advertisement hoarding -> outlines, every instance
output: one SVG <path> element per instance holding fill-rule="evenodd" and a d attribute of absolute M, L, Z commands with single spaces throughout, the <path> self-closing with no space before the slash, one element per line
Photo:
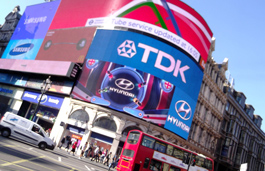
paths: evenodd
<path fill-rule="evenodd" d="M 45 3 L 27 7 L 18 24 L 5 51 L 2 56 L 3 59 L 21 59 L 34 60 L 37 54 L 42 42 L 51 23 L 55 14 L 60 3 L 60 0 L 59 0 L 48 3 Z"/>
<path fill-rule="evenodd" d="M 115 27 L 120 27 L 129 28 L 154 35 L 172 43 L 189 53 L 203 68 L 207 60 L 208 52 L 211 42 L 212 33 L 206 22 L 204 20 L 196 11 L 181 1 L 168 1 L 164 0 L 160 1 L 128 0 L 114 0 L 104 1 L 106 0 L 88 1 L 78 0 L 74 1 L 74 6 L 72 0 L 63 0 L 60 5 L 52 23 L 49 29 L 57 29 L 81 27 L 87 26 L 88 27 L 103 27 L 107 29 L 112 29 Z"/>
<path fill-rule="evenodd" d="M 179 49 L 157 40 L 141 34 L 125 31 L 98 29 L 88 52 L 81 76 L 73 91 L 73 97 L 86 101 L 101 105 L 130 114 L 136 117 L 145 119 L 162 126 L 168 129 L 186 139 L 188 135 L 193 113 L 195 108 L 203 76 L 203 72 L 200 66 Z M 186 110 L 183 115 L 182 108 Z"/>

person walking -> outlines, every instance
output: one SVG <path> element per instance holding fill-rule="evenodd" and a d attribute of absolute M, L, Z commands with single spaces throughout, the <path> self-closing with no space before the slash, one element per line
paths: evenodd
<path fill-rule="evenodd" d="M 106 155 L 105 160 L 103 164 L 103 165 L 107 164 L 108 167 L 109 165 L 109 161 L 111 157 L 112 153 L 113 152 L 110 152 Z"/>
<path fill-rule="evenodd" d="M 84 156 L 86 159 L 89 155 L 89 157 L 92 157 L 92 153 L 93 145 L 92 143 L 89 143 L 85 151 Z"/>
<path fill-rule="evenodd" d="M 77 146 L 77 141 L 74 141 L 70 152 L 67 154 L 71 154 L 72 151 L 73 155 L 73 157 Z"/>
<path fill-rule="evenodd" d="M 119 161 L 119 156 L 117 155 L 116 154 L 113 158 L 112 163 L 109 164 L 109 166 L 108 170 L 110 170 L 110 168 L 115 168 L 117 165 Z"/>
<path fill-rule="evenodd" d="M 67 152 L 69 150 L 72 143 L 71 140 L 67 140 L 66 148 L 65 148 Z"/>
<path fill-rule="evenodd" d="M 80 147 L 81 151 L 80 156 L 79 155 L 78 159 L 82 159 L 83 156 L 88 143 L 87 141 L 83 147 L 82 146 Z"/>
<path fill-rule="evenodd" d="M 59 145 L 59 149 L 61 149 L 61 148 L 65 142 L 66 138 L 66 136 L 64 136 L 61 140 L 61 144 Z"/>
<path fill-rule="evenodd" d="M 95 161 L 98 162 L 99 158 L 99 151 L 100 147 L 98 145 L 94 151 L 94 154 L 92 158 L 91 157 L 91 161 L 97 160 Z"/>

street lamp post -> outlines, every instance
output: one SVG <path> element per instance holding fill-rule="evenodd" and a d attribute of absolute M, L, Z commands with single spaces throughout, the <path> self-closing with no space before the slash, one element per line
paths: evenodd
<path fill-rule="evenodd" d="M 33 113 L 33 117 L 32 117 L 34 121 L 34 117 L 37 115 L 38 109 L 39 106 L 43 96 L 47 90 L 48 91 L 50 89 L 52 82 L 50 79 L 51 77 L 50 75 L 45 81 L 44 79 L 41 85 L 41 95 L 39 99 L 38 98 L 38 103 Z M 37 119 L 36 120 L 37 122 Z"/>

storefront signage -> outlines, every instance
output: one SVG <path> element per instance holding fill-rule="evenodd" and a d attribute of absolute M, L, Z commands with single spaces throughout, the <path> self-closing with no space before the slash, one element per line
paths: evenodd
<path fill-rule="evenodd" d="M 43 105 L 51 107 L 60 109 L 64 99 L 60 97 L 49 95 L 43 94 L 43 95 L 40 101 L 40 104 Z M 42 94 L 33 92 L 27 91 L 25 91 L 23 95 L 22 100 L 28 101 L 34 103 L 38 103 L 41 96 L 41 95 Z"/>
<path fill-rule="evenodd" d="M 2 88 L 0 88 L 0 92 L 6 93 L 13 94 L 13 90 Z"/>

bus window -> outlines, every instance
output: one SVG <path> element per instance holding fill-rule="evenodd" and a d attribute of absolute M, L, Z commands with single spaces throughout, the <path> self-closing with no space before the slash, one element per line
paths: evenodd
<path fill-rule="evenodd" d="M 133 150 L 125 149 L 124 150 L 122 155 L 129 157 L 133 157 L 134 155 L 134 151 Z"/>
<path fill-rule="evenodd" d="M 150 159 L 148 158 L 146 158 L 144 163 L 143 168 L 148 168 Z"/>
<path fill-rule="evenodd" d="M 172 166 L 171 166 L 169 171 L 181 171 L 180 168 L 179 168 Z"/>
<path fill-rule="evenodd" d="M 205 168 L 209 170 L 212 170 L 213 166 L 212 165 L 212 161 L 207 159 L 205 161 Z"/>
<path fill-rule="evenodd" d="M 184 151 L 180 149 L 176 148 L 174 148 L 173 155 L 173 157 L 180 158 L 178 159 L 183 160 Z"/>
<path fill-rule="evenodd" d="M 155 148 L 154 149 L 160 152 L 165 153 L 166 153 L 166 144 L 162 143 L 163 142 L 156 141 L 155 146 Z"/>
<path fill-rule="evenodd" d="M 130 144 L 136 144 L 138 142 L 140 134 L 139 132 L 130 132 L 130 134 L 129 134 L 127 142 Z"/>
<path fill-rule="evenodd" d="M 142 141 L 142 145 L 149 148 L 153 148 L 155 140 L 155 139 L 152 138 L 147 136 L 144 136 Z"/>
<path fill-rule="evenodd" d="M 167 147 L 166 154 L 172 156 L 173 152 L 173 146 L 169 145 L 167 145 Z"/>
<path fill-rule="evenodd" d="M 152 159 L 151 162 L 150 166 L 150 170 L 155 171 L 160 171 L 161 169 L 162 162 L 155 160 Z"/>
<path fill-rule="evenodd" d="M 201 166 L 199 167 L 204 167 L 205 169 L 204 162 L 205 164 L 205 159 L 199 156 L 196 156 L 196 165 Z"/>
<path fill-rule="evenodd" d="M 163 171 L 168 171 L 169 167 L 169 164 L 165 163 L 163 165 Z"/>

